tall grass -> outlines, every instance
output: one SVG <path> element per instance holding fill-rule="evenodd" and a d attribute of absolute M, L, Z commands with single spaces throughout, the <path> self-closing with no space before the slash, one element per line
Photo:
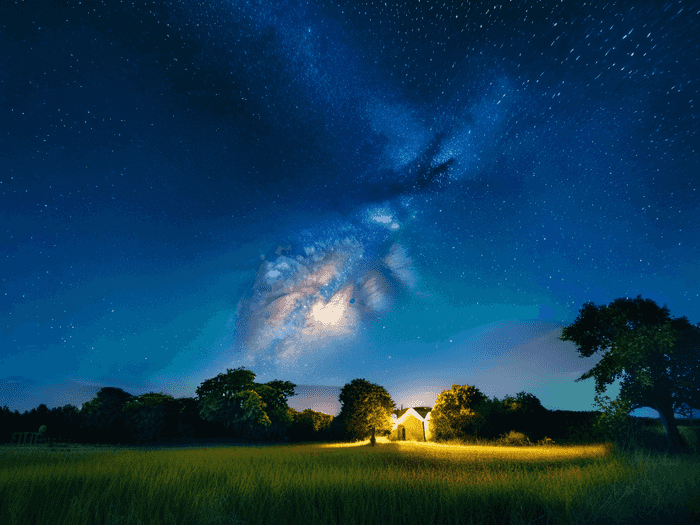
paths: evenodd
<path fill-rule="evenodd" d="M 32 524 L 187 524 L 379 524 L 569 524 L 662 523 L 666 525 L 696 523 L 700 515 L 700 463 L 696 457 L 671 458 L 648 451 L 624 451 L 610 444 L 535 447 L 501 447 L 479 444 L 470 446 L 414 443 L 390 443 L 385 441 L 372 448 L 365 443 L 339 445 L 309 444 L 262 447 L 238 447 L 136 450 L 116 449 L 57 449 L 35 448 L 30 451 L 5 447 L 0 450 L 0 523 L 9 525 Z"/>

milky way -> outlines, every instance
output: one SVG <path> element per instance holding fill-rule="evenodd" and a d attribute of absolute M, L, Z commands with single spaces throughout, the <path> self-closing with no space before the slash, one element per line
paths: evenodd
<path fill-rule="evenodd" d="M 687 1 L 366 1 L 306 0 L 106 2 L 2 4 L 0 16 L 0 209 L 3 273 L 0 285 L 0 402 L 30 408 L 43 401 L 84 400 L 102 386 L 122 387 L 133 393 L 161 390 L 191 397 L 200 382 L 230 367 L 249 366 L 264 380 L 279 378 L 301 384 L 339 387 L 358 376 L 385 385 L 399 404 L 431 405 L 442 388 L 473 383 L 489 396 L 531 391 L 548 407 L 591 409 L 593 386 L 572 381 L 596 363 L 579 359 L 575 348 L 556 339 L 584 302 L 607 303 L 619 297 L 645 296 L 692 320 L 700 308 L 700 157 L 698 101 L 700 97 L 700 10 Z"/>
<path fill-rule="evenodd" d="M 252 63 L 265 64 L 268 52 L 280 57 L 280 71 L 263 73 L 257 88 L 276 93 L 290 88 L 278 79 L 282 71 L 289 73 L 289 82 L 304 95 L 295 105 L 306 103 L 327 119 L 330 137 L 351 133 L 356 148 L 366 147 L 374 159 L 356 164 L 365 167 L 339 182 L 337 172 L 324 173 L 323 184 L 344 204 L 344 220 L 326 220 L 323 211 L 308 210 L 314 221 L 327 224 L 300 232 L 264 256 L 251 297 L 238 305 L 238 350 L 248 355 L 256 368 L 277 363 L 291 366 L 299 355 L 328 350 L 337 339 L 352 339 L 361 322 L 370 322 L 391 307 L 392 299 L 402 288 L 415 289 L 417 276 L 405 247 L 391 239 L 397 235 L 426 204 L 426 199 L 414 199 L 415 194 L 465 191 L 452 183 L 474 178 L 490 156 L 515 95 L 506 74 L 491 79 L 487 86 L 459 85 L 459 74 L 451 89 L 468 100 L 416 104 L 372 70 L 360 48 L 330 15 L 310 5 L 291 3 L 237 7 L 231 13 L 236 26 L 250 29 L 243 39 L 252 42 L 265 38 L 266 51 L 261 53 L 248 44 L 252 57 L 243 59 L 246 71 L 253 69 Z M 323 146 L 335 155 L 348 156 L 347 145 L 329 139 Z M 307 117 L 301 112 L 294 117 L 303 122 Z M 467 93 L 479 93 L 470 101 Z"/>

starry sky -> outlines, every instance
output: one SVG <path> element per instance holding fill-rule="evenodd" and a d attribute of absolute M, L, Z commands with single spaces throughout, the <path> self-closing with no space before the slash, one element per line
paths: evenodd
<path fill-rule="evenodd" d="M 40 404 L 81 406 L 106 385 L 137 395 L 151 391 L 191 397 L 201 382 L 238 365 L 255 371 L 259 382 L 282 378 L 300 385 L 289 406 L 339 413 L 338 388 L 358 377 L 385 386 L 398 406 L 432 406 L 437 395 L 454 384 L 471 384 L 490 397 L 528 391 L 550 410 L 594 410 L 594 379 L 574 383 L 602 357 L 581 358 L 574 345 L 556 339 L 586 301 L 604 305 L 619 297 L 647 297 L 695 323 L 700 321 L 700 9 L 688 1 L 482 1 L 237 0 L 122 2 L 84 0 L 80 2 L 4 2 L 0 14 L 0 230 L 0 404 L 24 411 Z M 639 408 L 633 415 L 658 417 L 655 410 Z M 619 392 L 619 380 L 607 390 L 612 398 Z"/>

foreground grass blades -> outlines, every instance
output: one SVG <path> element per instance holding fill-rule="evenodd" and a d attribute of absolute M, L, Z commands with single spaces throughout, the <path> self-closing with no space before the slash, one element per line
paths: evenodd
<path fill-rule="evenodd" d="M 146 450 L 110 449 L 0 449 L 0 523 L 7 524 L 207 524 L 378 524 L 568 524 L 661 523 L 665 525 L 697 523 L 700 513 L 700 463 L 697 457 L 672 458 L 639 451 L 623 455 L 609 445 L 529 447 L 463 446 L 382 442 L 371 448 L 365 443 L 341 445 L 287 445 L 272 447 L 237 447 Z"/>

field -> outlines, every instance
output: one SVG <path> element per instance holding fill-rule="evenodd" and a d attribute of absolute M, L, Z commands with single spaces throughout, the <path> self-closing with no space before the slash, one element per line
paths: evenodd
<path fill-rule="evenodd" d="M 458 446 L 403 442 L 394 444 L 382 439 L 372 448 L 367 443 L 341 444 L 301 444 L 260 447 L 224 446 L 151 448 L 65 447 L 0 447 L 0 521 L 3 525 L 46 524 L 174 524 L 316 524 L 320 525 L 343 524 L 591 524 L 640 523 L 687 524 L 700 522 L 700 461 L 697 455 L 670 457 L 644 450 L 623 451 L 610 444 L 573 445 L 541 447 Z"/>

